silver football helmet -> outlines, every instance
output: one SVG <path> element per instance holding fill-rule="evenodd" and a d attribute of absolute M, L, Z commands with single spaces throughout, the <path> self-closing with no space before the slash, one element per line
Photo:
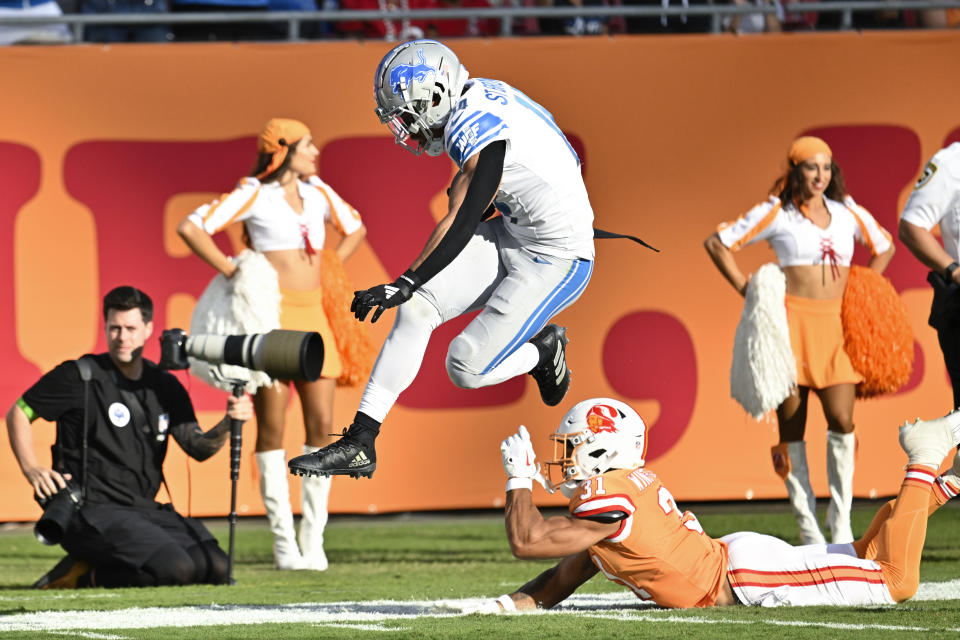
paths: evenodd
<path fill-rule="evenodd" d="M 398 45 L 382 59 L 375 73 L 374 90 L 377 104 L 376 112 L 382 124 L 386 124 L 395 137 L 396 143 L 417 155 L 425 151 L 428 155 L 437 156 L 444 152 L 443 128 L 458 99 L 469 74 L 452 51 L 442 43 L 431 40 L 416 40 Z"/>
<path fill-rule="evenodd" d="M 639 415 L 627 404 L 611 398 L 593 398 L 579 403 L 569 410 L 554 433 L 549 437 L 555 442 L 554 461 L 547 462 L 548 482 L 554 489 L 559 488 L 566 497 L 571 497 L 582 481 L 602 474 L 612 469 L 633 469 L 644 465 L 647 446 L 647 427 Z"/>

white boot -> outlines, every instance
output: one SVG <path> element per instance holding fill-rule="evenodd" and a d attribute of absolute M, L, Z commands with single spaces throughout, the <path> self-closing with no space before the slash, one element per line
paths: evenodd
<path fill-rule="evenodd" d="M 833 543 L 848 543 L 854 541 L 850 520 L 850 512 L 852 505 L 852 487 L 855 463 L 854 462 L 856 443 L 856 438 L 853 432 L 845 434 L 827 431 L 827 461 L 828 481 L 831 497 L 827 512 L 827 524 L 830 529 Z"/>
<path fill-rule="evenodd" d="M 816 497 L 810 485 L 806 456 L 805 441 L 782 443 L 771 448 L 775 470 L 784 480 L 799 528 L 802 544 L 827 544 L 820 529 L 816 518 Z"/>
<path fill-rule="evenodd" d="M 288 474 L 285 449 L 279 449 L 255 453 L 260 475 L 260 489 L 274 541 L 273 548 L 275 567 L 281 570 L 290 570 L 305 569 L 305 564 L 297 544 L 289 495 Z"/>
<path fill-rule="evenodd" d="M 323 548 L 324 536 L 324 530 L 328 520 L 328 500 L 332 478 L 319 476 L 303 476 L 302 481 L 302 514 L 298 538 L 307 570 L 325 571 L 328 567 L 328 562 Z M 303 445 L 304 454 L 308 454 L 318 450 L 318 447 Z"/>

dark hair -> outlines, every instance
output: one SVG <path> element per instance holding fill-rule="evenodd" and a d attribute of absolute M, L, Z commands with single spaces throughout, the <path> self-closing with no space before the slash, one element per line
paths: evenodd
<path fill-rule="evenodd" d="M 119 286 L 107 293 L 103 300 L 103 312 L 104 320 L 106 320 L 110 310 L 127 311 L 135 308 L 140 309 L 141 315 L 144 323 L 151 322 L 153 314 L 153 304 L 151 298 L 146 294 L 137 288 L 130 286 Z"/>
<path fill-rule="evenodd" d="M 261 178 L 258 178 L 261 183 L 267 183 L 276 180 L 288 169 L 292 159 L 295 147 L 299 144 L 300 140 L 289 143 L 281 142 L 281 144 L 285 144 L 288 148 L 286 156 L 281 164 L 273 171 L 269 174 Z M 249 175 L 252 177 L 257 177 L 268 168 L 273 158 L 274 153 L 260 152 L 258 156 L 255 164 Z"/>
<path fill-rule="evenodd" d="M 771 189 L 771 193 L 776 194 L 783 204 L 792 203 L 799 208 L 804 197 L 803 188 L 802 164 L 795 165 L 791 163 L 790 168 L 786 174 L 778 178 Z M 847 194 L 846 188 L 841 169 L 837 163 L 831 159 L 831 180 L 823 194 L 834 201 L 842 201 Z"/>

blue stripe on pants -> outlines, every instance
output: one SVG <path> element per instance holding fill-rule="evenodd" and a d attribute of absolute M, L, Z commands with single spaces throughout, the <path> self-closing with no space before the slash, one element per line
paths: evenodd
<path fill-rule="evenodd" d="M 593 261 L 579 259 L 574 261 L 570 269 L 563 279 L 538 306 L 523 324 L 519 331 L 507 345 L 481 373 L 486 375 L 523 344 L 528 341 L 547 324 L 548 320 L 579 297 L 582 293 L 590 279 L 593 269 Z"/>

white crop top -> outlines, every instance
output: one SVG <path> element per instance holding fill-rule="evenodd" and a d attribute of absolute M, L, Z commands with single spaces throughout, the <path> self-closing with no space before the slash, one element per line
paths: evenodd
<path fill-rule="evenodd" d="M 243 178 L 234 190 L 209 203 L 200 207 L 188 216 L 189 220 L 212 235 L 239 221 L 244 221 L 253 249 L 261 252 L 305 248 L 307 239 L 315 250 L 319 251 L 324 246 L 326 221 L 331 222 L 341 234 L 348 235 L 358 230 L 362 224 L 359 213 L 316 176 L 311 176 L 307 181 L 298 181 L 298 189 L 303 202 L 303 212 L 298 214 L 285 200 L 282 186 L 275 182 L 263 184 L 253 177 Z"/>
<path fill-rule="evenodd" d="M 843 203 L 823 198 L 831 217 L 828 227 L 822 230 L 811 221 L 791 202 L 784 207 L 778 198 L 771 196 L 769 200 L 757 205 L 735 221 L 721 224 L 718 228 L 718 234 L 722 243 L 732 251 L 761 240 L 766 240 L 774 251 L 781 266 L 818 265 L 828 261 L 838 266 L 849 266 L 854 252 L 854 239 L 867 247 L 873 256 L 883 253 L 891 246 L 891 235 L 878 224 L 871 214 L 848 196 Z"/>

